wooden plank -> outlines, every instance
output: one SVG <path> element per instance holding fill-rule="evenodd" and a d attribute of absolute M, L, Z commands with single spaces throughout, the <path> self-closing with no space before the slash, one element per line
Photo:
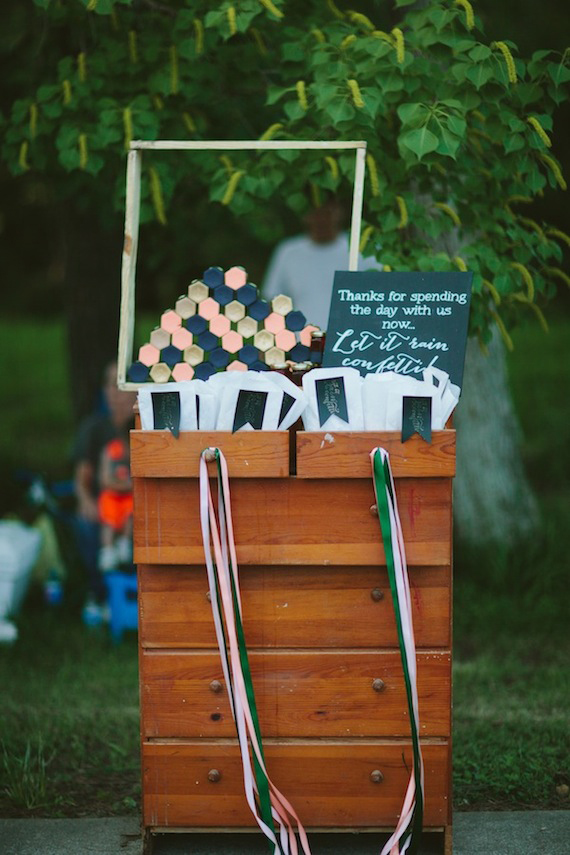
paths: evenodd
<path fill-rule="evenodd" d="M 403 444 L 399 432 L 338 432 L 334 433 L 312 432 L 297 432 L 297 478 L 371 478 L 370 452 L 376 447 L 383 447 L 388 451 L 394 478 L 423 477 L 453 477 L 455 473 L 455 430 L 443 430 L 432 433 L 432 443 L 428 444 L 416 434 Z"/>
<path fill-rule="evenodd" d="M 298 737 L 410 737 L 410 728 L 404 679 L 399 651 L 254 651 L 249 656 L 261 731 L 265 737 L 289 738 Z M 145 737 L 220 738 L 235 736 L 235 729 L 218 652 L 176 652 L 145 651 L 141 659 L 141 698 Z M 420 736 L 447 737 L 450 733 L 450 688 L 451 676 L 449 652 L 421 652 L 417 653 Z"/>
<path fill-rule="evenodd" d="M 135 318 L 135 277 L 138 248 L 140 209 L 140 196 L 142 155 L 140 151 L 129 151 L 127 158 L 126 202 L 123 251 L 122 256 L 120 322 L 117 364 L 117 382 L 120 388 L 125 388 L 127 368 L 133 358 L 133 342 Z"/>
<path fill-rule="evenodd" d="M 274 783 L 291 802 L 305 826 L 345 828 L 350 827 L 394 827 L 400 813 L 412 763 L 411 745 L 407 742 L 370 742 L 359 740 L 345 743 L 309 742 L 280 744 L 265 743 L 265 755 L 269 773 Z M 143 825 L 171 827 L 251 827 L 255 825 L 243 793 L 243 774 L 237 745 L 229 742 L 202 742 L 143 743 Z M 444 826 L 447 814 L 446 784 L 449 761 L 447 744 L 423 745 L 425 772 L 425 826 Z M 221 773 L 218 782 L 208 780 L 208 773 L 214 769 Z M 383 774 L 383 780 L 377 783 L 371 780 L 371 773 L 377 770 Z"/>
<path fill-rule="evenodd" d="M 349 271 L 358 271 L 359 250 L 362 215 L 364 183 L 364 178 L 366 167 L 366 147 L 361 147 L 356 151 L 355 176 L 353 190 L 352 212 L 351 223 L 349 249 Z"/>
<path fill-rule="evenodd" d="M 245 566 L 240 574 L 245 634 L 249 647 L 276 648 L 345 648 L 396 647 L 398 643 L 392 602 L 386 569 L 378 567 L 313 567 Z M 210 604 L 207 597 L 208 585 L 205 567 L 140 565 L 139 570 L 139 633 L 143 647 L 190 648 L 215 648 L 216 642 Z M 451 600 L 449 567 L 411 567 L 409 571 L 414 629 L 417 647 L 450 647 L 450 618 Z"/>
<path fill-rule="evenodd" d="M 385 561 L 378 520 L 370 511 L 375 502 L 372 481 L 362 479 L 330 480 L 278 479 L 240 479 L 233 479 L 231 488 L 232 504 L 238 561 L 242 564 L 345 565 L 383 565 Z M 198 482 L 194 479 L 168 478 L 134 478 L 135 511 L 135 562 L 150 564 L 202 564 L 203 553 L 199 514 Z M 408 563 L 412 565 L 433 566 L 449 565 L 451 561 L 451 479 L 436 478 L 406 479 L 398 480 L 396 487 Z"/>
<path fill-rule="evenodd" d="M 223 431 L 211 431 L 181 432 L 177 439 L 168 431 L 136 431 L 131 431 L 131 474 L 135 477 L 168 478 L 198 478 L 201 451 L 210 446 L 219 447 L 226 458 L 230 478 L 283 478 L 289 475 L 289 435 L 287 431 L 258 431 L 230 433 Z M 210 464 L 209 469 L 212 475 L 216 473 L 215 464 Z"/>
<path fill-rule="evenodd" d="M 131 150 L 258 150 L 337 150 L 366 149 L 367 143 L 361 140 L 349 141 L 332 140 L 328 141 L 308 140 L 194 140 L 157 140 L 153 141 L 141 140 L 132 140 L 130 144 Z"/>

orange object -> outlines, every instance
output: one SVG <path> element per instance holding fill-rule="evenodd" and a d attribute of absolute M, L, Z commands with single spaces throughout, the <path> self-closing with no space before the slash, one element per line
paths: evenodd
<path fill-rule="evenodd" d="M 112 490 L 103 490 L 100 495 L 98 502 L 99 516 L 100 522 L 111 527 L 116 531 L 122 531 L 126 523 L 133 513 L 133 497 L 131 492 L 120 492 Z"/>

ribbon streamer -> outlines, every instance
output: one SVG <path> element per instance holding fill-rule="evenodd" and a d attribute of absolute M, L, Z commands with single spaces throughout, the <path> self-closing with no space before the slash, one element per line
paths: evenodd
<path fill-rule="evenodd" d="M 415 641 L 412 621 L 410 592 L 404 545 L 396 498 L 394 482 L 390 466 L 388 453 L 382 448 L 376 448 L 371 453 L 372 473 L 381 530 L 386 557 L 386 562 L 394 608 L 411 727 L 413 764 L 401 812 L 396 829 L 384 846 L 381 855 L 415 855 L 419 849 L 422 827 L 423 813 L 424 769 L 419 740 L 419 724 Z"/>
<path fill-rule="evenodd" d="M 229 481 L 226 461 L 221 451 L 215 448 L 202 451 L 200 463 L 200 505 L 203 542 L 215 630 L 233 717 L 235 721 L 243 768 L 245 793 L 248 804 L 259 826 L 270 843 L 273 855 L 298 855 L 299 849 L 295 832 L 296 828 L 304 855 L 311 855 L 306 833 L 293 807 L 271 781 L 266 768 L 254 692 L 243 629 L 241 599 L 231 511 Z M 207 464 L 208 460 L 216 460 L 218 480 L 218 512 L 217 519 L 211 492 Z"/>

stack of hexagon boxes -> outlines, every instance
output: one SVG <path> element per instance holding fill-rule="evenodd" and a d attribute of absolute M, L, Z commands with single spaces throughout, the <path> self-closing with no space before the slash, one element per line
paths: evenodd
<path fill-rule="evenodd" d="M 311 333 L 319 328 L 307 323 L 304 314 L 293 309 L 291 298 L 280 294 L 269 302 L 261 298 L 255 285 L 247 281 L 247 273 L 242 267 L 233 267 L 225 271 L 218 267 L 209 267 L 200 280 L 192 281 L 186 294 L 177 299 L 175 308 L 162 313 L 160 326 L 152 331 L 149 342 L 140 347 L 138 358 L 127 371 L 130 382 L 163 382 L 197 379 L 205 380 L 218 370 L 266 370 L 285 361 L 300 362 L 308 360 Z"/>

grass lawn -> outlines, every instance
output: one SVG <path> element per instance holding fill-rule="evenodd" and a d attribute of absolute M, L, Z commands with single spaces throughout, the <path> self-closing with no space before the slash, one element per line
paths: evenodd
<path fill-rule="evenodd" d="M 567 344 L 570 321 L 560 316 L 547 337 L 537 327 L 527 326 L 514 335 L 516 349 L 510 360 L 513 391 L 526 438 L 525 457 L 544 515 L 543 531 L 534 543 L 508 555 L 473 555 L 457 550 L 455 592 L 454 748 L 454 801 L 458 809 L 500 809 L 570 807 L 563 785 L 570 785 L 568 707 L 569 693 L 567 616 L 568 560 L 567 537 L 570 490 L 566 478 L 569 468 L 568 406 L 562 390 L 568 387 Z M 119 814 L 138 810 L 140 793 L 137 663 L 136 641 L 132 634 L 116 646 L 101 632 L 86 629 L 80 622 L 77 591 L 70 590 L 66 605 L 56 611 L 45 606 L 38 591 L 31 591 L 19 620 L 20 640 L 13 646 L 0 646 L 0 684 L 4 687 L 0 718 L 0 816 L 73 816 Z M 4 429 L 0 441 L 0 473 L 21 466 L 59 477 L 67 472 L 71 425 L 65 381 L 64 340 L 60 324 L 10 321 L 0 324 L 0 356 L 16 360 L 20 370 L 5 379 Z"/>

